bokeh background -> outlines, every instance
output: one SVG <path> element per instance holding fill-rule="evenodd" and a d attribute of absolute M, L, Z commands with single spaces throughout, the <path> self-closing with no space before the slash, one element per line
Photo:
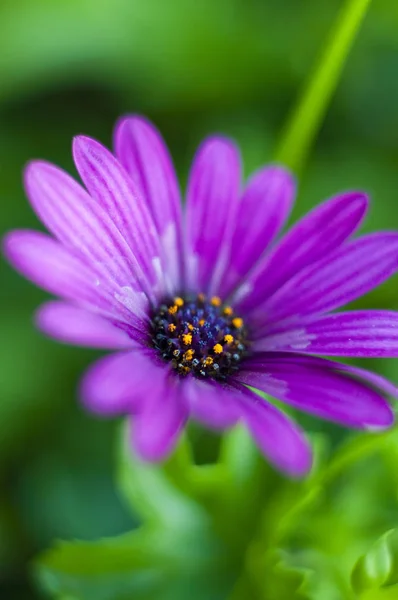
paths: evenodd
<path fill-rule="evenodd" d="M 83 132 L 110 146 L 113 123 L 120 114 L 131 112 L 144 113 L 159 126 L 172 151 L 183 186 L 193 153 L 202 136 L 217 131 L 234 137 L 241 145 L 246 173 L 271 160 L 285 120 L 311 70 L 342 2 L 338 0 L 170 0 L 57 0 L 1 0 L 0 11 L 0 235 L 12 228 L 41 228 L 25 199 L 21 177 L 24 164 L 31 158 L 45 158 L 75 173 L 71 157 L 71 138 Z M 117 424 L 99 421 L 84 414 L 78 404 L 76 391 L 80 373 L 99 353 L 59 345 L 34 331 L 32 313 L 46 295 L 14 273 L 3 260 L 0 268 L 0 597 L 5 600 L 29 600 L 37 597 L 28 574 L 29 560 L 56 538 L 89 540 L 122 532 L 134 525 L 134 520 L 115 491 L 112 468 Z M 296 217 L 322 199 L 349 187 L 367 189 L 374 201 L 365 229 L 398 228 L 398 3 L 394 0 L 380 0 L 373 2 L 348 61 L 335 96 L 300 181 Z M 397 280 L 368 295 L 359 305 L 398 308 Z M 398 361 L 384 361 L 371 366 L 398 383 Z M 323 426 L 309 420 L 309 427 L 320 430 Z"/>

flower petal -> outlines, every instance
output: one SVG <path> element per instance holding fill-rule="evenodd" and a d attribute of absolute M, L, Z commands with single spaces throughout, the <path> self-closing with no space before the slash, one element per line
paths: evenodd
<path fill-rule="evenodd" d="M 255 345 L 255 350 L 261 351 L 268 350 L 300 351 L 306 353 L 333 356 L 372 357 L 398 357 L 398 312 L 386 311 L 370 311 L 351 311 L 322 316 L 297 329 L 275 334 L 258 341 Z"/>
<path fill-rule="evenodd" d="M 163 274 L 160 262 L 161 253 L 159 240 L 154 223 L 144 199 L 132 179 L 111 153 L 98 142 L 85 136 L 79 136 L 74 139 L 73 148 L 73 153 L 75 164 L 84 183 L 91 196 L 97 200 L 110 217 L 126 241 L 141 267 L 145 272 L 160 296 L 164 292 L 163 283 Z"/>
<path fill-rule="evenodd" d="M 247 311 L 261 304 L 294 275 L 307 266 L 315 263 L 340 246 L 359 226 L 365 214 L 368 204 L 367 196 L 360 192 L 349 192 L 337 196 L 321 204 L 299 221 L 282 239 L 272 252 L 261 261 L 252 274 L 237 292 L 236 299 L 238 309 Z"/>
<path fill-rule="evenodd" d="M 363 236 L 345 245 L 315 265 L 310 266 L 294 277 L 267 302 L 253 314 L 253 319 L 262 321 L 266 330 L 268 326 L 267 323 L 276 323 L 288 318 L 295 320 L 306 315 L 317 314 L 335 309 L 348 303 L 365 294 L 379 285 L 394 274 L 398 269 L 398 233 L 392 232 L 380 232 Z"/>
<path fill-rule="evenodd" d="M 92 270 L 97 272 L 102 285 L 114 291 L 124 286 L 133 286 L 136 291 L 144 290 L 150 296 L 152 292 L 152 288 L 140 265 L 120 233 L 104 211 L 74 179 L 57 167 L 43 161 L 34 161 L 25 169 L 25 185 L 29 199 L 38 216 L 52 233 L 66 246 L 82 257 Z"/>
<path fill-rule="evenodd" d="M 360 381 L 363 381 L 367 384 L 383 394 L 394 398 L 398 398 L 398 387 L 388 380 L 379 374 L 353 365 L 349 365 L 341 363 L 338 363 L 340 372 L 345 372 Z"/>
<path fill-rule="evenodd" d="M 47 291 L 66 299 L 71 300 L 88 309 L 111 319 L 125 321 L 140 332 L 147 331 L 146 316 L 146 311 L 147 300 L 145 294 L 136 294 L 130 293 L 130 297 L 124 299 L 124 290 L 120 290 L 120 296 L 116 296 L 103 286 L 98 278 L 98 274 L 94 272 L 76 256 L 54 239 L 42 233 L 25 230 L 18 230 L 9 233 L 4 239 L 4 252 L 8 259 L 15 268 L 26 277 Z"/>
<path fill-rule="evenodd" d="M 175 289 L 179 289 L 181 284 L 181 264 L 183 253 L 181 228 L 182 224 L 182 215 L 180 193 L 178 183 L 172 161 L 166 145 L 156 128 L 144 118 L 136 116 L 129 116 L 120 119 L 116 126 L 114 136 L 114 145 L 116 154 L 119 160 L 129 174 L 147 202 L 163 247 L 164 260 L 170 278 L 173 282 Z"/>
<path fill-rule="evenodd" d="M 133 413 L 143 410 L 143 405 L 154 395 L 163 393 L 164 383 L 168 370 L 158 362 L 154 352 L 145 351 L 140 347 L 136 347 L 131 351 L 105 357 L 96 362 L 86 373 L 81 385 L 81 395 L 84 406 L 89 410 L 100 415 L 106 416 Z"/>
<path fill-rule="evenodd" d="M 304 475 L 310 470 L 312 463 L 312 454 L 310 446 L 304 435 L 298 426 L 288 418 L 285 414 L 268 402 L 262 399 L 257 394 L 240 385 L 240 406 L 242 416 L 261 452 L 279 469 L 293 476 L 299 477 Z"/>
<path fill-rule="evenodd" d="M 366 384 L 373 388 L 380 393 L 396 398 L 398 397 L 398 387 L 382 376 L 377 373 L 356 366 L 338 362 L 328 359 L 315 356 L 309 356 L 296 353 L 292 354 L 285 352 L 272 352 L 272 357 L 275 359 L 279 358 L 293 360 L 295 364 L 299 363 L 316 368 L 324 368 L 339 373 L 346 373 L 352 378 L 358 381 Z M 255 356 L 246 363 L 246 367 L 250 370 L 250 363 L 253 359 L 255 365 L 258 361 Z M 264 355 L 259 358 L 261 359 Z"/>
<path fill-rule="evenodd" d="M 54 294 L 89 305 L 93 304 L 105 309 L 102 294 L 95 295 L 95 276 L 85 264 L 50 236 L 39 232 L 26 230 L 16 230 L 7 234 L 2 242 L 5 255 L 15 269 L 37 285 Z"/>
<path fill-rule="evenodd" d="M 232 233 L 232 228 L 235 222 L 239 196 L 240 174 L 240 163 L 239 152 L 233 143 L 226 139 L 220 138 L 209 138 L 200 148 L 195 158 L 189 180 L 187 196 L 187 241 L 188 245 L 187 274 L 189 287 L 194 290 L 211 294 L 218 292 L 218 286 L 229 256 Z"/>
<path fill-rule="evenodd" d="M 111 349 L 122 349 L 131 348 L 134 343 L 127 333 L 110 321 L 81 308 L 64 302 L 56 301 L 51 301 L 42 305 L 36 313 L 36 323 L 41 330 L 50 336 L 64 342 L 81 346 L 87 346 L 92 348 Z"/>
<path fill-rule="evenodd" d="M 351 377 L 347 369 L 341 368 L 339 364 L 294 354 L 285 353 L 266 353 L 255 355 L 245 363 L 236 378 L 241 382 L 259 389 L 299 409 L 313 414 L 319 417 L 351 427 L 380 430 L 393 425 L 394 415 L 387 401 L 375 389 L 364 382 L 358 381 L 357 377 Z"/>
<path fill-rule="evenodd" d="M 183 401 L 182 394 L 183 386 L 180 380 L 172 374 L 164 380 L 163 389 L 154 389 L 150 386 L 147 393 L 147 398 L 142 410 L 131 420 L 131 439 L 132 447 L 141 459 L 152 462 L 156 462 L 165 459 L 173 450 L 181 434 L 188 417 L 187 411 Z"/>
<path fill-rule="evenodd" d="M 235 227 L 231 245 L 231 254 L 229 263 L 222 279 L 219 295 L 226 298 L 254 266 L 284 225 L 290 213 L 294 200 L 296 188 L 293 176 L 283 167 L 273 165 L 264 168 L 254 175 L 248 182 L 239 204 Z"/>
<path fill-rule="evenodd" d="M 190 415 L 194 419 L 202 423 L 211 428 L 222 429 L 231 426 L 236 423 L 239 417 L 239 411 L 233 397 L 235 393 L 231 388 L 227 388 L 219 383 L 207 381 L 202 381 L 192 378 L 186 382 L 184 394 L 188 407 Z"/>

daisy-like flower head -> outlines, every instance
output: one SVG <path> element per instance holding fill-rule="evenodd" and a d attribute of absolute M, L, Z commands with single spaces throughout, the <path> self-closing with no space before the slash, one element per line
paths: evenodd
<path fill-rule="evenodd" d="M 118 351 L 94 364 L 82 382 L 82 399 L 87 408 L 104 416 L 128 415 L 131 420 L 131 444 L 141 458 L 152 461 L 161 460 L 171 452 L 189 417 L 213 428 L 225 429 L 242 420 L 264 454 L 279 468 L 293 475 L 302 475 L 311 467 L 311 451 L 303 433 L 286 415 L 252 391 L 254 387 L 298 409 L 350 427 L 378 430 L 391 426 L 394 416 L 385 396 L 396 396 L 396 387 L 375 373 L 320 357 L 398 357 L 398 313 L 385 310 L 357 310 L 332 312 L 382 283 L 398 269 L 398 232 L 387 231 L 353 237 L 365 214 L 369 200 L 359 191 L 340 194 L 318 206 L 276 241 L 290 213 L 295 195 L 295 183 L 288 171 L 279 166 L 267 166 L 253 175 L 242 190 L 239 151 L 231 141 L 218 136 L 208 139 L 199 148 L 190 173 L 185 207 L 183 211 L 176 177 L 165 143 L 151 124 L 139 117 L 126 117 L 116 125 L 113 154 L 95 140 L 81 136 L 74 139 L 73 156 L 84 187 L 56 166 L 38 160 L 28 165 L 24 182 L 31 205 L 52 235 L 29 231 L 14 231 L 6 236 L 4 247 L 9 261 L 25 276 L 62 300 L 50 301 L 38 310 L 37 325 L 47 334 L 65 342 Z"/>

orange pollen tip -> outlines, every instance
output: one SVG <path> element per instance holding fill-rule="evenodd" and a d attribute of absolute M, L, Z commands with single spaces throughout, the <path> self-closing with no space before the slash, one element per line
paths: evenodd
<path fill-rule="evenodd" d="M 178 297 L 174 298 L 174 304 L 178 307 L 182 307 L 184 305 L 184 301 L 181 297 Z"/>
<path fill-rule="evenodd" d="M 224 336 L 224 341 L 228 344 L 229 344 L 233 343 L 234 339 L 232 335 L 228 334 Z"/>
<path fill-rule="evenodd" d="M 175 325 L 172 323 L 171 322 L 168 326 L 168 330 L 171 332 L 174 332 L 176 329 L 176 325 Z"/>
<path fill-rule="evenodd" d="M 213 348 L 214 352 L 217 354 L 221 354 L 223 352 L 223 348 L 221 344 L 217 343 Z"/>
<path fill-rule="evenodd" d="M 193 331 L 194 327 L 190 322 L 188 325 L 188 327 L 189 331 Z"/>
<path fill-rule="evenodd" d="M 208 356 L 204 361 L 204 365 L 207 366 L 211 366 L 213 363 L 214 362 L 212 357 Z"/>
<path fill-rule="evenodd" d="M 200 321 L 199 319 L 199 325 L 202 326 L 205 324 L 205 319 L 201 319 Z"/>
<path fill-rule="evenodd" d="M 183 334 L 182 337 L 183 343 L 186 345 L 190 345 L 192 341 L 192 335 L 190 334 Z"/>
<path fill-rule="evenodd" d="M 192 361 L 193 357 L 195 353 L 196 352 L 192 349 L 190 349 L 186 351 L 184 355 L 185 360 L 190 361 Z"/>
<path fill-rule="evenodd" d="M 201 293 L 199 293 L 197 297 L 200 302 L 205 302 L 206 298 L 205 294 Z"/>
<path fill-rule="evenodd" d="M 224 315 L 229 316 L 231 316 L 233 314 L 233 310 L 230 306 L 226 306 L 224 309 Z"/>
<path fill-rule="evenodd" d="M 175 314 L 177 311 L 178 310 L 178 306 L 177 305 L 173 305 L 169 307 L 168 312 L 171 314 Z"/>
<path fill-rule="evenodd" d="M 232 320 L 232 325 L 236 328 L 238 329 L 242 327 L 243 325 L 243 319 L 238 317 Z"/>
<path fill-rule="evenodd" d="M 210 301 L 211 304 L 216 307 L 221 306 L 222 302 L 220 297 L 216 296 L 213 296 Z"/>

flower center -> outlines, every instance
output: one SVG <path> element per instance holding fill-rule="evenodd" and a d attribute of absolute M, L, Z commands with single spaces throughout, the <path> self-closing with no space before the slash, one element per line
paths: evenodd
<path fill-rule="evenodd" d="M 199 378 L 211 378 L 219 380 L 223 380 L 238 370 L 240 361 L 246 355 L 248 344 L 243 319 L 236 315 L 231 307 L 223 304 L 219 297 L 206 298 L 203 293 L 197 296 L 184 298 L 176 297 L 171 301 L 163 302 L 153 314 L 151 322 L 151 337 L 153 346 L 158 350 L 163 359 L 170 362 L 179 375 L 185 376 L 190 373 Z"/>

